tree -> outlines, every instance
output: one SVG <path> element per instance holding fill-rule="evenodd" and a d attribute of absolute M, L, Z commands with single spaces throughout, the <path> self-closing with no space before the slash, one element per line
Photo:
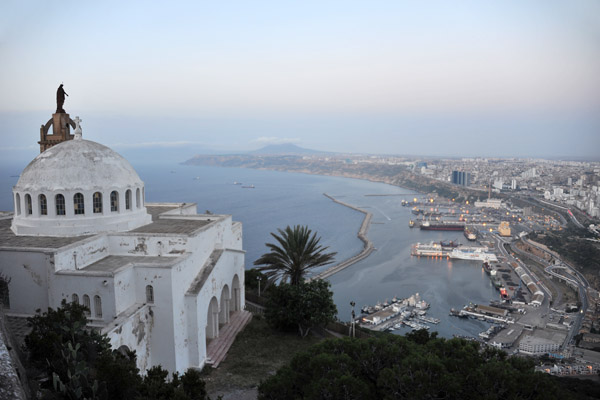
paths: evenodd
<path fill-rule="evenodd" d="M 333 300 L 333 294 L 329 289 L 330 283 L 323 280 L 314 280 L 310 282 L 302 282 L 296 285 L 283 283 L 273 288 L 268 299 L 265 317 L 272 326 L 281 330 L 298 330 L 300 336 L 305 337 L 314 326 L 324 326 L 328 323 L 334 321 L 337 309 Z"/>
<path fill-rule="evenodd" d="M 296 285 L 302 282 L 306 271 L 316 267 L 327 265 L 333 262 L 336 252 L 326 253 L 328 247 L 324 247 L 319 244 L 320 238 L 306 226 L 295 225 L 293 229 L 288 225 L 284 230 L 278 229 L 279 235 L 272 233 L 271 234 L 279 244 L 266 243 L 266 245 L 271 251 L 263 255 L 253 263 L 254 265 L 261 266 L 257 270 L 265 273 L 270 283 L 278 281 L 285 282 L 289 280 L 292 285 Z"/>
<path fill-rule="evenodd" d="M 167 380 L 168 372 L 159 366 L 151 368 L 143 379 L 140 375 L 136 363 L 135 351 L 125 355 L 111 349 L 110 342 L 106 336 L 86 327 L 86 308 L 80 305 L 63 301 L 61 307 L 55 310 L 49 307 L 47 312 L 34 316 L 28 320 L 32 328 L 31 333 L 24 339 L 32 365 L 45 371 L 48 379 L 43 387 L 44 399 L 147 399 L 201 400 L 207 399 L 205 388 L 198 372 L 190 369 L 182 376 L 175 374 L 170 382 Z"/>
<path fill-rule="evenodd" d="M 480 347 L 478 343 L 457 339 L 441 339 L 423 332 L 409 338 L 388 334 L 366 339 L 348 338 L 325 340 L 298 354 L 275 374 L 261 383 L 258 389 L 260 400 L 273 399 L 315 399 L 332 398 L 355 399 L 557 399 L 588 398 L 565 386 L 553 377 L 536 371 L 531 360 L 509 356 L 501 350 Z M 593 388 L 585 390 L 586 395 L 594 393 Z"/>

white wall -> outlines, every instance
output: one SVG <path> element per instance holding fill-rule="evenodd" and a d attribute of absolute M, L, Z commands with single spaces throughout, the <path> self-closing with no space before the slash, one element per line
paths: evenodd
<path fill-rule="evenodd" d="M 49 307 L 48 298 L 48 279 L 49 271 L 53 269 L 51 262 L 52 255 L 41 252 L 13 251 L 8 250 L 0 251 L 0 273 L 10 279 L 9 288 L 10 310 L 6 310 L 7 313 L 16 313 L 33 315 L 37 309 L 45 310 Z"/>

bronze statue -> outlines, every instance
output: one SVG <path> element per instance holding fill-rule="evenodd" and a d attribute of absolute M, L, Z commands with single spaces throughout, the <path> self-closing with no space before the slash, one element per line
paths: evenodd
<path fill-rule="evenodd" d="M 56 93 L 57 101 L 57 108 L 56 113 L 66 113 L 63 107 L 65 99 L 66 98 L 64 97 L 69 95 L 64 91 L 62 83 L 57 90 L 57 95 Z"/>

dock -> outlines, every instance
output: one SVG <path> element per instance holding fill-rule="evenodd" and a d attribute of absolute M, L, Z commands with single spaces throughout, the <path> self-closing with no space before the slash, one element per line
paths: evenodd
<path fill-rule="evenodd" d="M 319 279 L 325 279 L 363 259 L 372 253 L 375 249 L 374 244 L 366 237 L 372 218 L 372 213 L 336 199 L 333 196 L 323 193 L 324 196 L 339 204 L 365 214 L 363 221 L 359 230 L 357 236 L 363 243 L 363 248 L 361 252 L 354 256 L 326 269 L 320 273 L 308 279 L 310 280 Z"/>

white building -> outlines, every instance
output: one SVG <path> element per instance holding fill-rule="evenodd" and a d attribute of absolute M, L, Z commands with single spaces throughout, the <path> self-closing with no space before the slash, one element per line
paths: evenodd
<path fill-rule="evenodd" d="M 528 335 L 523 338 L 519 344 L 519 352 L 526 354 L 533 355 L 538 355 L 551 352 L 558 352 L 560 349 L 561 343 L 550 340 L 545 338 L 541 338 Z"/>
<path fill-rule="evenodd" d="M 502 208 L 502 200 L 500 199 L 495 199 L 489 198 L 491 199 L 487 199 L 484 201 L 476 201 L 474 204 L 475 207 L 480 208 L 492 208 L 497 209 Z"/>
<path fill-rule="evenodd" d="M 0 219 L 0 274 L 9 280 L 8 286 L 4 284 L 2 297 L 7 315 L 26 317 L 34 315 L 37 309 L 58 308 L 63 300 L 85 304 L 90 310 L 90 325 L 108 335 L 114 348 L 136 350 L 138 367 L 143 371 L 158 364 L 171 371 L 183 372 L 191 367 L 200 368 L 211 361 L 211 345 L 219 341 L 220 329 L 240 330 L 250 317 L 244 310 L 244 252 L 242 248 L 242 225 L 227 215 L 198 215 L 195 204 L 145 204 L 144 182 L 125 159 L 107 147 L 81 138 L 81 129 L 78 124 L 74 139 L 61 142 L 38 155 L 25 169 L 13 190 L 15 208 L 14 217 Z"/>

